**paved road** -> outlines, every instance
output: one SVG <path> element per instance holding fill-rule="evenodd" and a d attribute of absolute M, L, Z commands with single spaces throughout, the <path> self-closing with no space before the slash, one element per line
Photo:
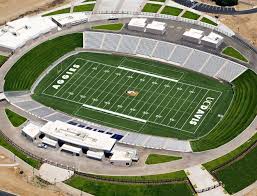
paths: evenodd
<path fill-rule="evenodd" d="M 190 8 L 203 12 L 216 14 L 233 15 L 237 15 L 250 14 L 257 13 L 257 8 L 250 9 L 246 10 L 237 10 L 233 7 L 228 7 L 214 6 L 203 3 L 198 2 L 196 1 L 193 3 L 192 3 L 188 0 L 174 0 L 175 2 Z"/>

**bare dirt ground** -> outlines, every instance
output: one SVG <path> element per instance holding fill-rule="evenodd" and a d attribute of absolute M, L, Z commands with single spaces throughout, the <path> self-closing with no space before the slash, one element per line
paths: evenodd
<path fill-rule="evenodd" d="M 47 10 L 50 8 L 56 7 L 67 3 L 71 1 L 72 0 L 0 0 L 0 24 L 4 24 L 6 22 L 21 16 L 29 14 L 37 13 L 41 11 Z"/>
<path fill-rule="evenodd" d="M 257 47 L 257 12 L 256 14 L 244 15 L 232 16 L 228 16 L 224 15 L 219 17 L 219 20 L 223 23 L 229 27 L 235 32 L 239 34 L 246 39 L 251 43 Z"/>
<path fill-rule="evenodd" d="M 46 196 L 44 195 L 51 196 L 65 196 L 65 194 L 63 193 L 54 186 L 46 184 L 42 182 L 35 178 L 33 179 L 32 175 L 26 172 L 25 172 L 21 174 L 20 171 L 24 171 L 23 169 L 18 166 L 19 167 L 1 167 L 0 165 L 0 189 L 9 192 L 20 195 L 21 196 Z M 9 158 L 6 158 L 6 156 L 0 152 L 0 164 L 13 163 Z"/>

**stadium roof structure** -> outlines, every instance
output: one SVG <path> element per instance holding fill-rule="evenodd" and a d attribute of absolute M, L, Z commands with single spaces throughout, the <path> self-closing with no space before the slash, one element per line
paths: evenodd
<path fill-rule="evenodd" d="M 81 147 L 87 147 L 87 148 L 100 150 L 107 151 L 111 151 L 116 142 L 116 140 L 111 138 L 110 135 L 105 134 L 88 130 L 83 128 L 77 127 L 60 121 L 57 121 L 53 122 L 48 122 L 39 130 L 43 133 L 51 137 L 52 138 L 58 139 Z"/>
<path fill-rule="evenodd" d="M 4 27 L 0 29 L 0 47 L 6 48 L 11 50 L 15 50 L 25 45 L 27 41 L 34 39 L 35 39 L 41 35 L 49 32 L 53 29 L 58 27 L 57 26 L 51 19 L 47 18 L 43 18 L 39 16 L 35 17 L 26 17 L 10 22 L 6 23 Z"/>
<path fill-rule="evenodd" d="M 88 16 L 89 17 L 86 13 L 80 12 L 76 13 L 70 13 L 66 14 L 54 15 L 51 17 L 55 23 L 56 22 L 59 26 L 74 25 L 79 24 L 85 22 L 89 21 L 88 20 Z"/>
<path fill-rule="evenodd" d="M 204 36 L 204 32 L 203 31 L 191 28 L 190 30 L 184 32 L 183 36 L 189 37 L 195 39 L 199 40 L 200 39 Z"/>
<path fill-rule="evenodd" d="M 221 36 L 213 32 L 210 32 L 210 34 L 206 36 L 205 36 L 200 40 L 205 41 L 213 44 L 217 44 L 223 41 L 224 38 Z"/>

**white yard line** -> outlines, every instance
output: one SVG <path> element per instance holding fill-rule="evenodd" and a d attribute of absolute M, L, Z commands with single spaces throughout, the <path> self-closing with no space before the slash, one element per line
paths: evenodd
<path fill-rule="evenodd" d="M 191 118 L 192 115 L 194 115 L 194 111 L 198 109 L 196 108 L 199 108 L 200 105 L 207 94 L 208 94 L 209 90 L 208 89 L 204 95 L 201 100 L 192 112 L 192 113 L 189 117 L 188 119 Z M 182 130 L 183 128 L 188 120 L 187 119 L 181 128 Z M 199 126 L 199 125 L 198 124 L 198 126 Z M 194 131 L 194 133 L 195 133 L 195 132 Z"/>
<path fill-rule="evenodd" d="M 89 108 L 100 111 L 107 113 L 108 113 L 119 116 L 127 118 L 141 122 L 145 123 L 148 121 L 138 118 L 134 117 L 119 113 L 115 112 L 100 108 L 85 104 L 83 104 L 83 106 Z"/>
<path fill-rule="evenodd" d="M 137 73 L 144 75 L 150 76 L 153 77 L 162 79 L 175 82 L 178 82 L 178 80 L 173 79 L 166 77 L 161 76 L 154 74 L 149 73 L 141 71 L 128 68 L 124 67 L 120 67 L 120 66 L 117 68 L 121 69 Z"/>
<path fill-rule="evenodd" d="M 182 98 L 184 94 L 188 89 L 188 86 L 186 86 L 186 88 L 182 94 L 180 96 L 178 100 L 177 98 L 177 100 L 174 105 L 173 104 L 172 110 L 169 111 L 165 116 L 161 122 L 162 124 L 163 122 L 173 109 L 178 102 L 179 101 L 181 100 L 181 96 Z M 170 103 L 170 102 L 169 101 L 169 103 Z"/>
<path fill-rule="evenodd" d="M 147 99 L 146 103 L 142 105 L 139 109 L 139 110 L 135 115 L 135 116 L 139 114 L 138 113 L 142 110 L 140 109 L 144 108 L 144 106 L 148 103 L 149 104 L 148 100 L 149 101 L 152 97 L 153 96 L 150 96 L 147 94 L 146 95 L 150 97 Z M 159 87 L 161 87 L 164 81 L 160 81 L 162 82 L 158 85 L 159 86 L 154 88 L 156 89 L 151 93 L 151 95 L 155 95 L 156 91 L 160 88 Z M 155 84 L 153 84 L 149 89 L 155 86 Z M 144 97 L 140 98 L 143 99 L 143 98 Z M 137 106 L 136 104 L 135 108 Z"/>
<path fill-rule="evenodd" d="M 189 94 L 187 97 L 180 106 L 179 109 L 174 113 L 176 114 L 173 114 L 172 118 L 174 118 L 178 112 L 179 111 L 181 111 L 181 109 L 185 103 L 186 103 L 188 99 L 191 95 L 190 91 Z M 176 124 L 180 121 L 177 121 L 175 125 L 176 127 Z M 196 87 L 194 87 L 193 91 L 194 91 Z M 168 123 L 168 124 L 169 125 L 171 122 Z"/>
<path fill-rule="evenodd" d="M 121 96 L 122 98 L 123 96 L 122 94 L 120 97 L 119 95 L 119 99 L 118 97 L 115 102 L 112 104 L 111 108 L 109 108 L 111 111 L 112 109 L 116 104 L 117 101 L 120 100 Z M 121 86 L 117 91 L 117 92 L 121 90 L 125 85 L 120 84 Z M 111 97 L 110 102 L 112 102 L 112 99 L 117 95 L 115 94 Z M 124 77 L 127 77 L 127 74 L 130 72 L 128 72 L 123 76 L 122 80 Z M 128 78 L 125 83 L 127 83 L 130 79 L 131 78 Z M 132 76 L 132 78 L 134 74 L 133 72 Z M 134 82 L 133 80 L 132 84 Z M 117 111 L 116 109 L 115 111 Z"/>
<path fill-rule="evenodd" d="M 197 94 L 198 95 L 195 95 L 194 99 L 192 101 L 188 106 L 186 110 L 186 111 L 190 108 L 193 103 L 195 103 L 195 100 L 198 96 L 199 95 L 201 94 L 202 89 L 200 89 Z M 180 117 L 175 125 L 176 127 L 177 125 L 177 124 L 181 119 L 184 115 L 185 114 L 187 113 L 185 111 Z M 190 115 L 191 117 L 191 112 Z M 187 120 L 186 119 L 186 121 L 187 121 Z"/>

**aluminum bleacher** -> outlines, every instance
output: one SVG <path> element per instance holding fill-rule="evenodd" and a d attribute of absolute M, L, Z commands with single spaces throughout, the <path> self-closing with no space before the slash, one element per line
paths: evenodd
<path fill-rule="evenodd" d="M 142 38 L 140 42 L 137 50 L 136 53 L 139 54 L 147 56 L 151 56 L 152 52 L 154 49 L 158 41 L 150 39 L 144 38 Z"/>
<path fill-rule="evenodd" d="M 106 34 L 104 38 L 103 44 L 101 49 L 109 51 L 116 51 L 121 38 L 121 35 L 115 34 Z"/>
<path fill-rule="evenodd" d="M 200 71 L 202 73 L 212 77 L 218 72 L 225 63 L 226 61 L 225 59 L 212 55 L 210 59 L 209 59 L 205 65 Z"/>
<path fill-rule="evenodd" d="M 117 50 L 118 52 L 131 54 L 135 54 L 138 44 L 140 40 L 140 38 L 138 37 L 133 36 L 123 35 L 121 39 L 122 39 Z"/>
<path fill-rule="evenodd" d="M 144 56 L 147 58 L 157 58 L 179 66 L 184 67 L 191 70 L 197 71 L 209 76 L 219 78 L 230 82 L 232 81 L 246 70 L 247 68 L 239 64 L 223 58 L 198 50 L 194 49 L 184 46 L 172 43 L 134 36 L 118 34 L 101 32 L 84 32 L 84 46 L 86 49 L 90 49 L 110 51 L 115 51 L 119 53 L 123 53 L 133 55 L 139 54 Z"/>
<path fill-rule="evenodd" d="M 173 51 L 173 50 L 175 46 L 176 45 L 166 42 L 164 42 L 160 41 L 154 51 L 152 57 L 153 57 L 161 59 L 168 60 L 169 58 L 169 57 Z"/>
<path fill-rule="evenodd" d="M 211 54 L 207 53 L 201 51 L 195 50 L 193 52 L 187 60 L 184 65 L 184 67 L 185 67 L 192 70 L 197 71 L 198 71 L 203 67 L 210 56 L 210 55 Z"/>

